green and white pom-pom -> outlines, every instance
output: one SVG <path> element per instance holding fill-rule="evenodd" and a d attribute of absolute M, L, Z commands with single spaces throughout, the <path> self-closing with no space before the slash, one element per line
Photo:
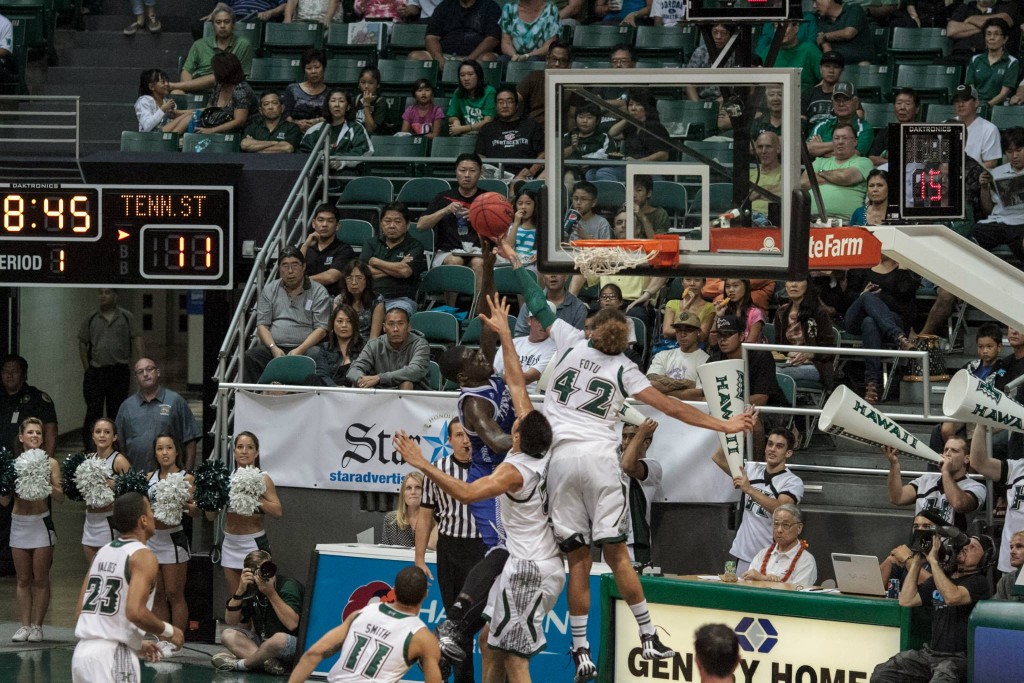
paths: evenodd
<path fill-rule="evenodd" d="M 148 496 L 149 484 L 145 474 L 134 470 L 130 470 L 115 477 L 115 486 L 114 490 L 115 498 L 129 492 L 137 492 L 144 496 Z"/>
<path fill-rule="evenodd" d="M 259 468 L 252 466 L 238 468 L 231 476 L 228 511 L 243 515 L 253 515 L 260 505 L 260 498 L 266 491 L 266 486 L 262 472 Z"/>
<path fill-rule="evenodd" d="M 221 510 L 227 505 L 229 488 L 230 473 L 222 462 L 214 460 L 208 460 L 200 465 L 195 472 L 195 504 L 201 510 L 208 512 L 213 512 Z"/>
<path fill-rule="evenodd" d="M 176 526 L 180 524 L 184 506 L 191 497 L 190 484 L 185 478 L 185 472 L 175 472 L 154 484 L 150 489 L 151 498 L 153 505 L 154 517 L 163 524 L 170 526 Z"/>
<path fill-rule="evenodd" d="M 115 498 L 114 493 L 108 485 L 109 473 L 104 462 L 93 456 L 89 456 L 75 469 L 74 482 L 84 501 L 91 508 L 101 508 L 111 505 Z"/>
<path fill-rule="evenodd" d="M 80 502 L 84 500 L 83 495 L 76 484 L 75 477 L 78 468 L 86 459 L 91 457 L 89 453 L 82 452 L 74 454 L 69 454 L 65 459 L 61 467 L 61 473 L 62 489 L 65 496 L 70 500 Z"/>
<path fill-rule="evenodd" d="M 0 448 L 0 497 L 8 497 L 15 493 L 15 488 L 17 477 L 17 471 L 14 465 L 14 459 L 8 449 L 4 448 Z"/>
<path fill-rule="evenodd" d="M 24 500 L 32 501 L 46 499 L 50 494 L 52 489 L 50 464 L 48 455 L 42 449 L 31 449 L 19 455 L 14 464 L 17 475 L 15 490 L 18 496 Z"/>

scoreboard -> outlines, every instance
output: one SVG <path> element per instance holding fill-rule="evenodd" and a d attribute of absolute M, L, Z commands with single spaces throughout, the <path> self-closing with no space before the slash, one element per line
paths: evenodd
<path fill-rule="evenodd" d="M 168 186 L 148 186 L 144 187 L 23 183 L 0 185 L 0 286 L 23 285 L 27 286 L 228 289 L 233 285 L 234 196 L 232 187 Z"/>

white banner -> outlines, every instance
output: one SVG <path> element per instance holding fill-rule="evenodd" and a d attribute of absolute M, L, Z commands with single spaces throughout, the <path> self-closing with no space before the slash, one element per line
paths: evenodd
<path fill-rule="evenodd" d="M 393 451 L 392 436 L 401 429 L 418 439 L 426 457 L 434 460 L 451 454 L 447 439 L 448 423 L 455 415 L 455 394 L 445 393 L 430 395 L 382 391 L 373 393 L 350 390 L 335 390 L 275 396 L 241 391 L 235 393 L 235 431 L 249 430 L 259 437 L 261 465 L 278 486 L 388 492 L 397 492 L 403 477 L 410 470 Z M 660 423 L 647 456 L 663 464 L 662 491 L 656 502 L 731 502 L 739 498 L 729 478 L 710 459 L 718 443 L 717 434 L 676 421 L 640 403 L 635 407 Z"/>

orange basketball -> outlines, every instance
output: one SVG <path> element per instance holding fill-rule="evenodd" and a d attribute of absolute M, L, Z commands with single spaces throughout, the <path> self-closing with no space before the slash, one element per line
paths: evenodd
<path fill-rule="evenodd" d="M 504 196 L 496 192 L 487 192 L 478 196 L 470 205 L 469 218 L 470 224 L 477 233 L 483 237 L 498 239 L 507 231 L 513 220 L 514 212 L 512 205 Z"/>

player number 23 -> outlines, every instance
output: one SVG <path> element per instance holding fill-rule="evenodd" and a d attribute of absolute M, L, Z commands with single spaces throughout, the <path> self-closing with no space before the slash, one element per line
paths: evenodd
<path fill-rule="evenodd" d="M 586 392 L 594 397 L 576 408 L 601 418 L 606 418 L 611 404 L 614 391 L 614 386 L 608 381 L 594 377 L 586 384 Z M 559 375 L 552 385 L 557 401 L 562 404 L 567 404 L 570 396 L 580 389 L 575 385 L 580 371 L 575 368 L 569 368 Z"/>
<path fill-rule="evenodd" d="M 91 576 L 88 582 L 81 612 L 98 613 L 104 615 L 111 615 L 117 612 L 119 605 L 122 580 L 116 577 L 111 577 L 106 579 L 96 576 Z"/>

